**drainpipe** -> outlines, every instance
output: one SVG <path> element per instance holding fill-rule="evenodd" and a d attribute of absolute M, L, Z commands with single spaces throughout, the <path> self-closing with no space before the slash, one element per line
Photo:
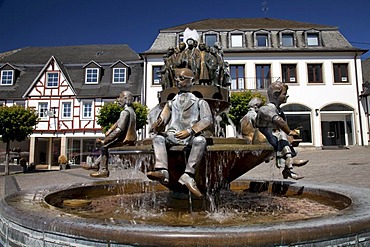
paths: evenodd
<path fill-rule="evenodd" d="M 363 132 L 362 125 L 362 121 L 360 103 L 359 85 L 358 78 L 357 61 L 357 57 L 358 55 L 356 51 L 354 58 L 355 72 L 356 89 L 357 99 L 358 112 L 359 116 L 360 133 L 361 141 L 361 145 L 364 146 Z"/>

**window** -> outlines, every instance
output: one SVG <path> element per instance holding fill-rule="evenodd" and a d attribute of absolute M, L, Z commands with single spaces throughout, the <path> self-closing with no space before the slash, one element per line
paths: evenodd
<path fill-rule="evenodd" d="M 113 83 L 126 83 L 126 68 L 114 68 L 113 71 Z"/>
<path fill-rule="evenodd" d="M 243 35 L 241 34 L 232 34 L 231 37 L 231 47 L 242 47 L 243 45 Z"/>
<path fill-rule="evenodd" d="M 294 35 L 291 33 L 283 33 L 281 36 L 281 43 L 283 47 L 293 47 L 294 45 Z"/>
<path fill-rule="evenodd" d="M 84 101 L 83 104 L 82 113 L 82 117 L 84 118 L 88 118 L 88 119 L 92 118 L 93 114 L 92 116 L 92 101 Z"/>
<path fill-rule="evenodd" d="M 26 106 L 26 102 L 23 100 L 18 100 L 14 101 L 14 104 L 20 106 L 25 107 Z"/>
<path fill-rule="evenodd" d="M 282 82 L 287 83 L 297 83 L 296 72 L 296 65 L 294 64 L 282 64 Z"/>
<path fill-rule="evenodd" d="M 153 66 L 152 69 L 152 76 L 153 78 L 152 85 L 160 85 L 161 83 L 161 76 L 160 72 L 161 70 L 161 66 Z"/>
<path fill-rule="evenodd" d="M 270 65 L 268 64 L 265 64 L 261 65 L 256 65 L 256 89 L 267 89 L 268 87 L 271 83 Z"/>
<path fill-rule="evenodd" d="M 282 107 L 283 112 L 284 111 L 288 124 L 291 129 L 298 129 L 300 134 L 300 138 L 302 139 L 302 142 L 311 143 L 312 143 L 311 117 L 311 109 L 305 106 L 298 104 L 290 104 Z"/>
<path fill-rule="evenodd" d="M 231 86 L 231 90 L 241 90 L 246 89 L 244 75 L 244 65 L 230 65 Z"/>
<path fill-rule="evenodd" d="M 72 114 L 72 103 L 70 102 L 63 102 L 62 105 L 62 118 L 71 118 Z"/>
<path fill-rule="evenodd" d="M 13 74 L 14 76 L 13 70 L 5 70 L 1 71 L 1 85 L 12 85 L 13 83 Z"/>
<path fill-rule="evenodd" d="M 179 34 L 178 39 L 178 44 L 181 44 L 179 43 L 184 42 L 184 38 L 183 34 Z"/>
<path fill-rule="evenodd" d="M 215 34 L 206 34 L 205 37 L 205 44 L 210 47 L 213 47 L 214 45 L 217 41 L 217 35 Z"/>
<path fill-rule="evenodd" d="M 38 108 L 39 118 L 44 119 L 48 117 L 48 103 L 44 102 L 41 102 L 38 104 Z"/>
<path fill-rule="evenodd" d="M 308 82 L 311 83 L 321 83 L 323 82 L 322 71 L 322 64 L 309 64 L 307 65 L 308 75 Z"/>
<path fill-rule="evenodd" d="M 86 71 L 86 75 L 85 82 L 89 84 L 94 84 L 98 83 L 98 76 L 99 72 L 97 68 L 87 68 Z"/>
<path fill-rule="evenodd" d="M 54 72 L 52 73 L 47 73 L 47 87 L 58 87 L 59 75 L 59 74 Z"/>
<path fill-rule="evenodd" d="M 319 46 L 319 34 L 317 33 L 307 33 L 307 46 Z"/>
<path fill-rule="evenodd" d="M 257 34 L 256 36 L 257 46 L 260 47 L 268 47 L 268 35 L 266 34 Z"/>
<path fill-rule="evenodd" d="M 348 64 L 335 64 L 333 65 L 334 75 L 334 82 L 339 83 L 349 82 L 348 73 Z"/>

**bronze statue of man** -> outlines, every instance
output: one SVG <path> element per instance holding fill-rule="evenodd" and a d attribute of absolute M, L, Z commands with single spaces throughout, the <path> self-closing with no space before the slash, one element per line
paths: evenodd
<path fill-rule="evenodd" d="M 248 109 L 249 109 L 246 115 L 241 119 L 240 124 L 240 128 L 242 137 L 246 140 L 248 144 L 254 144 L 266 142 L 266 138 L 264 136 L 258 129 L 256 126 L 256 122 L 257 114 L 259 109 L 263 104 L 263 102 L 261 98 L 257 97 L 253 97 L 248 104 Z"/>
<path fill-rule="evenodd" d="M 271 84 L 267 90 L 269 102 L 265 105 L 259 108 L 256 120 L 256 124 L 259 129 L 265 136 L 267 140 L 274 148 L 276 152 L 276 165 L 279 167 L 284 164 L 284 169 L 282 172 L 284 180 L 289 177 L 295 179 L 304 178 L 293 171 L 293 166 L 304 166 L 309 160 L 295 160 L 292 158 L 296 156 L 296 152 L 291 144 L 294 136 L 299 135 L 295 130 L 291 130 L 287 124 L 285 115 L 280 106 L 281 104 L 286 103 L 288 96 L 287 92 L 288 90 L 288 85 L 278 81 Z"/>
<path fill-rule="evenodd" d="M 184 145 L 192 147 L 187 161 L 184 173 L 178 180 L 179 183 L 186 186 L 193 194 L 199 198 L 203 196 L 199 190 L 194 179 L 195 166 L 199 164 L 205 152 L 206 146 L 206 140 L 202 133 L 202 131 L 210 127 L 213 123 L 213 117 L 209 105 L 205 100 L 198 98 L 189 91 L 194 81 L 194 73 L 188 68 L 175 69 L 175 79 L 179 92 L 171 101 L 167 102 L 157 121 L 153 123 L 152 128 L 156 134 L 153 138 L 153 146 L 156 160 L 154 165 L 155 171 L 149 171 L 147 174 L 148 178 L 159 181 L 164 184 L 169 183 L 168 162 L 168 156 L 167 151 L 171 146 L 178 145 Z M 164 133 L 159 132 L 164 126 L 168 127 Z"/>
<path fill-rule="evenodd" d="M 105 139 L 97 139 L 97 142 L 101 144 L 101 155 L 95 160 L 93 164 L 85 164 L 80 166 L 85 169 L 98 170 L 90 174 L 91 178 L 92 177 L 102 178 L 109 177 L 108 162 L 109 155 L 108 148 L 123 145 L 134 145 L 137 139 L 136 128 L 136 117 L 133 107 L 132 109 L 133 97 L 132 92 L 126 91 L 121 92 L 117 101 L 120 106 L 124 107 L 120 114 L 120 116 L 116 123 L 105 133 Z"/>

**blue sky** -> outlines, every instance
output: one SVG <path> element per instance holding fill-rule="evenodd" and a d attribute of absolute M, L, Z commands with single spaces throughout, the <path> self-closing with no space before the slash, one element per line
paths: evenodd
<path fill-rule="evenodd" d="M 0 0 L 0 52 L 30 46 L 55 46 L 93 44 L 127 44 L 138 53 L 148 50 L 158 33 L 160 29 L 209 18 L 247 18 L 266 17 L 337 26 L 341 32 L 352 45 L 359 48 L 370 49 L 370 0 L 304 0 L 267 0 L 268 12 L 261 11 L 264 0 L 195 0 L 178 1 L 160 0 L 154 1 L 148 0 Z M 370 57 L 369 51 L 363 58 Z"/>

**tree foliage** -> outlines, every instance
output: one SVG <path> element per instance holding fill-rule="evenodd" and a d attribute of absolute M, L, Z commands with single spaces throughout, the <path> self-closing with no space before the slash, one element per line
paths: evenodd
<path fill-rule="evenodd" d="M 1 139 L 6 145 L 6 154 L 5 171 L 5 175 L 9 175 L 9 156 L 10 142 L 15 141 L 15 140 L 20 142 L 25 140 L 33 131 L 38 121 L 38 117 L 34 109 L 26 108 L 21 106 L 15 105 L 10 107 L 6 106 L 0 106 L 0 131 Z"/>
<path fill-rule="evenodd" d="M 0 130 L 1 140 L 5 143 L 15 141 L 23 141 L 31 134 L 32 134 L 35 127 L 38 121 L 38 117 L 35 110 L 16 105 L 10 107 L 6 106 L 0 106 Z"/>
<path fill-rule="evenodd" d="M 266 102 L 266 98 L 259 93 L 250 91 L 251 90 L 245 90 L 247 91 L 239 92 L 232 92 L 230 98 L 231 107 L 230 108 L 228 114 L 228 116 L 232 121 L 237 128 L 239 127 L 240 120 L 247 114 L 248 110 L 248 104 L 251 99 L 255 97 L 258 97 L 262 99 L 264 104 Z"/>
<path fill-rule="evenodd" d="M 97 117 L 97 123 L 101 126 L 102 126 L 104 132 L 105 132 L 119 119 L 120 113 L 124 108 L 120 106 L 119 105 L 118 103 L 114 102 L 115 103 L 110 103 L 106 104 L 100 109 L 100 113 Z M 132 106 L 135 112 L 136 116 L 136 129 L 138 130 L 144 127 L 147 123 L 147 117 L 149 110 L 147 106 L 144 106 L 138 102 L 134 102 Z"/>

